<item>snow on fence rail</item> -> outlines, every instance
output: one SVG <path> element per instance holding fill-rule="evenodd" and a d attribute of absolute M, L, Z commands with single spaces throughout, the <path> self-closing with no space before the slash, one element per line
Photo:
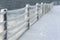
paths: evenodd
<path fill-rule="evenodd" d="M 53 3 L 43 3 L 45 4 L 41 3 L 42 4 L 36 3 L 37 4 L 33 6 L 28 4 L 27 3 L 26 7 L 20 9 L 14 10 L 12 10 L 2 9 L 0 13 L 0 40 L 18 40 L 18 38 L 22 36 L 22 34 L 26 31 L 35 23 L 39 20 L 41 16 L 45 14 L 51 10 L 53 6 Z"/>

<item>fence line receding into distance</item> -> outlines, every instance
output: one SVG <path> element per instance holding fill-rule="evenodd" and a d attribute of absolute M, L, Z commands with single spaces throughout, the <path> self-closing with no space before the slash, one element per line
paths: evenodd
<path fill-rule="evenodd" d="M 33 6 L 28 4 L 27 3 L 26 7 L 19 9 L 13 10 L 1 9 L 0 16 L 0 40 L 18 40 L 29 28 L 41 18 L 41 16 L 42 16 L 47 13 L 52 9 L 54 3 L 40 3 L 42 4 L 36 3 L 37 4 Z"/>

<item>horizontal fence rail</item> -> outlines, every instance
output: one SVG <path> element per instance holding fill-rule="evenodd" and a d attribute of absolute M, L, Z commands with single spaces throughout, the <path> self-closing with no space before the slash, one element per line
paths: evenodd
<path fill-rule="evenodd" d="M 0 40 L 18 40 L 22 35 L 23 34 L 35 23 L 45 14 L 49 12 L 52 8 L 54 4 L 53 2 L 51 3 L 40 3 L 42 4 L 36 3 L 36 5 L 31 5 L 27 4 L 26 7 L 19 9 L 13 10 L 1 9 L 0 14 Z"/>

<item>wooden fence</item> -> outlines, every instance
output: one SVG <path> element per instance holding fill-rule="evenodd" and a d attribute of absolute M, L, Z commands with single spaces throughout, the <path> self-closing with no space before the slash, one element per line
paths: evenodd
<path fill-rule="evenodd" d="M 36 5 L 31 5 L 27 4 L 26 7 L 19 9 L 13 10 L 1 9 L 0 16 L 0 40 L 18 40 L 30 27 L 40 19 L 43 15 L 47 13 L 52 9 L 53 5 L 53 3 L 40 3 L 42 4 L 36 3 Z"/>

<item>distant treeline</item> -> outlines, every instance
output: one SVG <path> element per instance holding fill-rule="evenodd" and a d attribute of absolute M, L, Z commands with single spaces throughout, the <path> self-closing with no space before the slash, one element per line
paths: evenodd
<path fill-rule="evenodd" d="M 1 6 L 10 10 L 15 9 L 23 8 L 26 4 L 30 4 L 33 5 L 37 3 L 46 2 L 51 2 L 56 0 L 0 0 L 0 4 Z"/>

